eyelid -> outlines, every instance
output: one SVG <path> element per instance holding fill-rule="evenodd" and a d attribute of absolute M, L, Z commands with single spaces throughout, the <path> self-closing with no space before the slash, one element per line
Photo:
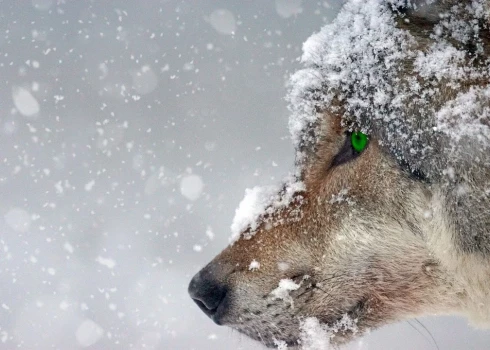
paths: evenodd
<path fill-rule="evenodd" d="M 333 159 L 331 164 L 332 168 L 334 166 L 338 166 L 348 162 L 354 159 L 362 153 L 355 150 L 352 146 L 351 142 L 351 138 L 352 132 L 348 132 L 344 135 L 346 135 L 344 143 Z"/>

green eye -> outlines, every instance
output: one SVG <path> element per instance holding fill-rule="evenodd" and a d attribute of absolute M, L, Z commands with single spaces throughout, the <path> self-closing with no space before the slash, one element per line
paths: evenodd
<path fill-rule="evenodd" d="M 353 148 L 358 152 L 362 152 L 366 147 L 368 142 L 368 138 L 367 135 L 361 132 L 355 132 L 351 134 L 351 143 Z"/>

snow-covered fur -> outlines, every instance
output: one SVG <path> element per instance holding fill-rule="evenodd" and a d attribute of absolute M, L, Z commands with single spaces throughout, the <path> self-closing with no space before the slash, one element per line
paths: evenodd
<path fill-rule="evenodd" d="M 366 331 L 395 321 L 428 314 L 462 314 L 480 326 L 490 327 L 490 0 L 407 0 L 348 0 L 333 23 L 325 27 L 306 41 L 302 60 L 305 68 L 291 77 L 289 99 L 292 113 L 290 127 L 297 152 L 297 172 L 277 192 L 253 190 L 254 198 L 247 197 L 240 207 L 234 225 L 236 239 L 193 279 L 190 286 L 205 275 L 226 290 L 220 304 L 208 313 L 217 323 L 230 326 L 271 347 L 308 346 L 314 329 L 336 344 L 345 342 Z M 368 147 L 360 153 L 352 148 L 350 134 L 359 130 L 369 136 Z M 195 291 L 194 299 L 201 302 Z"/>

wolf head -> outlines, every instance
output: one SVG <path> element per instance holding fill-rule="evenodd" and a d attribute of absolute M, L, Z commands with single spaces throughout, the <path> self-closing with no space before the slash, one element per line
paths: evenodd
<path fill-rule="evenodd" d="M 490 205 L 490 159 L 487 146 L 490 138 L 490 77 L 488 16 L 490 7 L 488 1 L 443 1 L 413 2 L 370 0 L 352 0 L 347 2 L 335 21 L 305 42 L 303 61 L 305 69 L 292 76 L 289 95 L 292 113 L 290 127 L 297 152 L 297 173 L 277 191 L 254 189 L 242 202 L 233 226 L 236 240 L 196 275 L 188 286 L 191 296 L 200 308 L 218 324 L 230 326 L 270 347 L 306 345 L 311 331 L 320 332 L 326 340 L 341 343 L 388 323 L 425 314 L 465 312 L 480 297 L 488 296 L 490 289 L 473 286 L 487 283 L 488 268 L 475 279 L 467 278 L 463 272 L 477 265 L 488 266 L 490 250 L 490 215 L 486 214 Z M 356 138 L 360 135 L 364 137 L 361 148 Z M 486 319 L 490 311 L 483 311 L 481 319 Z"/>

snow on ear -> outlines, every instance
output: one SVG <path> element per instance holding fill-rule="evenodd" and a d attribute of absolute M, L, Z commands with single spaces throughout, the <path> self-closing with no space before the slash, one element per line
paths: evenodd
<path fill-rule="evenodd" d="M 463 140 L 467 140 L 471 138 L 484 145 L 490 144 L 490 85 L 483 87 L 471 87 L 467 92 L 459 93 L 454 100 L 449 101 L 436 113 L 437 129 L 451 137 L 453 144 L 457 144 Z"/>

